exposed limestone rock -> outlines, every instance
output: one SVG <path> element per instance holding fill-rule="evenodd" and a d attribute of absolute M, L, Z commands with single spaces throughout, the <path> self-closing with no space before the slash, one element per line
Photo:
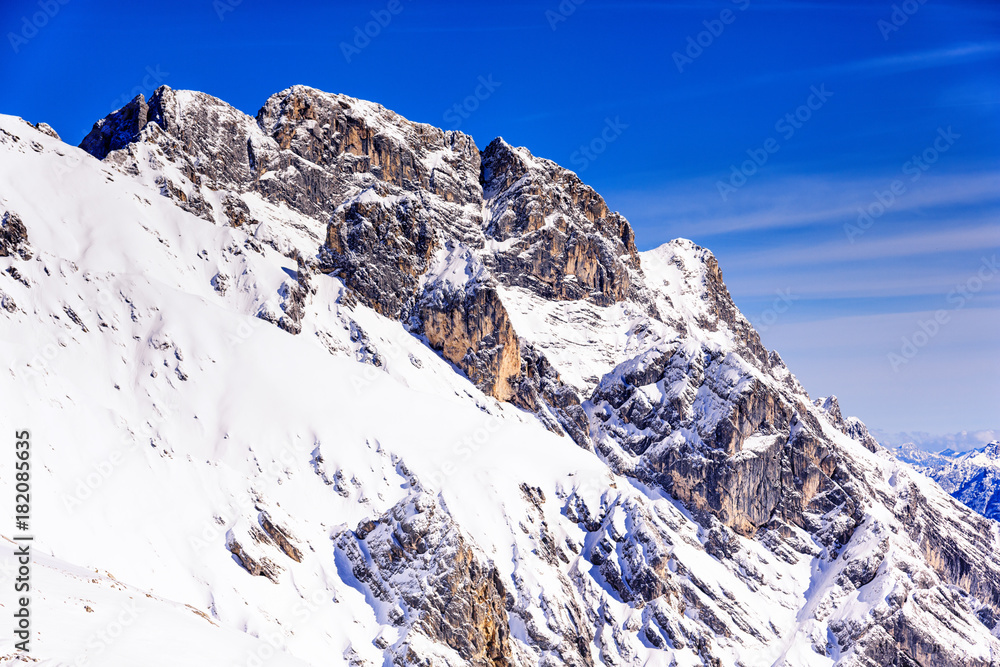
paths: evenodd
<path fill-rule="evenodd" d="M 450 517 L 432 496 L 419 494 L 399 503 L 383 516 L 365 523 L 354 533 L 344 532 L 337 541 L 337 546 L 351 563 L 355 577 L 378 599 L 396 607 L 387 620 L 397 625 L 408 624 L 408 628 L 453 649 L 467 665 L 498 667 L 512 664 L 507 613 L 504 604 L 506 593 L 496 569 L 488 563 L 466 542 Z M 412 644 L 403 641 L 388 650 L 406 659 L 404 664 L 419 664 Z"/>
<path fill-rule="evenodd" d="M 149 109 L 144 97 L 140 94 L 123 107 L 95 123 L 92 129 L 81 143 L 80 147 L 98 159 L 103 160 L 110 152 L 123 148 L 133 141 L 149 120 Z"/>
<path fill-rule="evenodd" d="M 193 186 L 233 192 L 256 192 L 269 201 L 282 204 L 309 217 L 325 221 L 343 201 L 379 181 L 407 190 L 433 193 L 452 206 L 440 209 L 440 222 L 452 231 L 478 229 L 478 222 L 465 221 L 461 205 L 480 199 L 478 150 L 468 136 L 410 122 L 378 105 L 298 86 L 272 96 L 254 119 L 206 94 L 160 87 L 146 104 L 141 96 L 99 122 L 80 146 L 100 159 L 117 150 L 125 151 L 111 160 L 129 171 L 145 169 L 150 157 L 128 147 L 140 141 L 157 146 L 166 160 L 174 163 Z"/>
<path fill-rule="evenodd" d="M 706 269 L 706 294 L 712 305 L 711 309 L 715 316 L 717 321 L 721 321 L 732 331 L 737 342 L 739 351 L 748 359 L 755 359 L 763 364 L 767 364 L 769 360 L 769 354 L 760 341 L 759 335 L 749 322 L 740 314 L 733 301 L 723 280 L 722 272 L 714 255 L 708 252 L 705 261 Z M 714 322 L 703 322 L 704 326 L 710 329 L 715 328 Z"/>
<path fill-rule="evenodd" d="M 281 306 L 284 313 L 277 321 L 277 325 L 289 333 L 296 334 L 300 333 L 302 328 L 301 323 L 305 315 L 305 308 L 310 296 L 316 292 L 316 288 L 310 284 L 314 269 L 300 256 L 297 256 L 297 269 L 294 281 L 285 281 L 278 293 L 282 297 Z"/>
<path fill-rule="evenodd" d="M 160 189 L 160 194 L 166 198 L 175 200 L 180 208 L 189 212 L 210 222 L 213 221 L 211 207 L 201 194 L 200 190 L 192 188 L 190 194 L 171 180 L 161 176 L 156 181 Z"/>
<path fill-rule="evenodd" d="M 34 123 L 33 127 L 43 133 L 57 140 L 61 140 L 61 138 L 55 130 L 48 124 L 44 122 L 39 122 L 35 124 Z"/>
<path fill-rule="evenodd" d="M 95 125 L 80 147 L 135 174 L 153 168 L 162 193 L 196 216 L 240 226 L 255 222 L 241 194 L 249 192 L 326 224 L 325 242 L 318 252 L 321 270 L 341 278 L 360 302 L 385 315 L 407 321 L 413 314 L 435 348 L 494 396 L 506 401 L 517 394 L 518 377 L 529 378 L 537 371 L 531 363 L 522 372 L 516 337 L 494 292 L 433 304 L 446 309 L 428 307 L 418 290 L 433 251 L 449 240 L 480 250 L 488 238 L 518 240 L 508 250 L 483 255 L 498 279 L 508 284 L 530 283 L 557 298 L 613 303 L 635 293 L 632 275 L 640 270 L 630 225 L 572 173 L 497 140 L 481 156 L 470 136 L 411 122 L 378 105 L 297 86 L 272 96 L 253 119 L 206 94 L 160 87 L 146 104 L 141 96 Z M 551 377 L 544 383 L 552 411 L 575 413 L 556 417 L 578 442 L 586 438 L 576 400 Z M 558 210 L 558 220 L 551 228 L 540 226 L 537 210 Z M 219 210 L 213 211 L 204 189 L 221 191 Z M 276 322 L 294 332 L 299 328 L 294 318 L 274 318 Z M 181 181 L 161 169 L 163 161 L 176 165 Z M 517 257 L 530 246 L 530 268 Z M 484 206 L 492 212 L 488 224 L 479 217 Z M 524 395 L 521 406 L 538 404 Z M 484 200 L 483 183 L 493 198 Z M 497 322 L 484 321 L 496 312 Z"/>
<path fill-rule="evenodd" d="M 438 288 L 429 292 L 419 304 L 418 315 L 421 325 L 421 331 L 433 348 L 440 351 L 444 357 L 463 370 L 473 383 L 485 392 L 503 401 L 512 400 L 516 391 L 516 379 L 522 371 L 518 340 L 505 309 L 493 287 L 476 281 L 461 289 Z"/>
<path fill-rule="evenodd" d="M 227 540 L 227 548 L 247 572 L 254 576 L 263 576 L 275 583 L 279 582 L 278 577 L 283 570 L 266 556 L 251 555 L 246 547 L 233 537 Z M 250 533 L 253 542 L 260 544 L 267 544 L 271 542 L 266 534 L 255 527 Z"/>
<path fill-rule="evenodd" d="M 714 256 L 688 241 L 671 243 L 656 273 L 636 251 L 630 225 L 572 173 L 497 139 L 480 154 L 470 137 L 407 121 L 378 105 L 296 86 L 270 98 L 255 120 L 206 95 L 162 88 L 145 104 L 141 97 L 97 124 L 82 146 L 129 173 L 154 174 L 162 194 L 197 216 L 236 227 L 259 226 L 252 213 L 270 206 L 316 246 L 304 247 L 297 275 L 280 286 L 281 309 L 258 315 L 293 333 L 303 330 L 315 269 L 344 282 L 343 306 L 363 305 L 409 326 L 486 393 L 535 413 L 550 431 L 567 434 L 652 495 L 663 489 L 691 513 L 672 517 L 665 498 L 647 504 L 624 501 L 609 490 L 568 493 L 563 516 L 587 533 L 583 541 L 561 534 L 540 490 L 522 487 L 531 514 L 519 526 L 532 558 L 552 568 L 551 590 L 535 591 L 516 568 L 510 598 L 497 571 L 460 532 L 438 500 L 419 494 L 335 540 L 360 582 L 379 601 L 379 624 L 403 627 L 400 639 L 375 638 L 390 664 L 445 664 L 427 652 L 425 638 L 450 655 L 446 664 L 530 664 L 517 651 L 534 651 L 539 664 L 629 664 L 637 636 L 652 646 L 692 650 L 705 665 L 730 664 L 713 639 L 767 644 L 784 640 L 788 630 L 751 624 L 741 602 L 677 561 L 674 538 L 730 569 L 753 590 L 766 584 L 756 564 L 766 557 L 803 569 L 814 560 L 824 577 L 809 584 L 831 590 L 803 619 L 813 650 L 845 664 L 962 665 L 962 650 L 926 630 L 930 616 L 955 637 L 982 637 L 1000 615 L 1000 579 L 994 526 L 905 484 L 878 479 L 855 460 L 880 452 L 860 420 L 844 419 L 834 398 L 813 403 L 777 354 L 768 350 L 732 301 Z M 302 561 L 302 552 L 291 534 L 262 513 L 257 524 L 235 528 L 226 545 L 250 573 L 278 580 L 281 558 Z M 529 308 L 516 311 L 508 293 L 542 309 L 554 302 L 579 310 L 559 322 L 579 324 L 575 350 L 608 343 L 570 388 L 560 350 L 572 337 L 560 330 L 535 344 Z M 376 341 L 351 322 L 352 352 L 365 363 L 385 366 Z M 864 619 L 836 618 L 837 607 L 854 593 L 882 601 Z M 449 279 L 440 258 L 464 249 L 467 268 Z M 18 246 L 5 217 L 2 255 Z M 692 515 L 699 524 L 697 535 L 677 532 Z M 604 330 L 594 322 L 617 314 L 621 321 Z M 215 287 L 225 293 L 228 279 L 220 274 Z M 761 550 L 748 557 L 746 536 Z M 869 531 L 875 516 L 886 524 Z"/>
<path fill-rule="evenodd" d="M 2 308 L 9 313 L 15 313 L 18 309 L 16 303 L 9 295 L 0 290 L 0 308 Z"/>
<path fill-rule="evenodd" d="M 256 223 L 253 219 L 248 206 L 241 198 L 232 194 L 227 194 L 223 196 L 221 203 L 223 213 L 231 226 L 236 227 Z"/>
<path fill-rule="evenodd" d="M 861 443 L 870 451 L 875 452 L 880 447 L 874 437 L 870 435 L 864 423 L 855 417 L 843 418 L 838 400 L 836 396 L 815 399 L 814 405 L 822 411 L 836 428 L 853 439 Z"/>
<path fill-rule="evenodd" d="M 1000 610 L 1000 565 L 992 557 L 994 553 L 970 537 L 992 535 L 996 524 L 979 515 L 959 516 L 935 512 L 929 500 L 921 494 L 916 487 L 910 487 L 907 504 L 894 507 L 898 516 L 907 527 L 911 537 L 919 544 L 926 562 L 945 580 L 970 593 L 996 610 Z"/>
<path fill-rule="evenodd" d="M 0 221 L 0 257 L 4 257 L 16 255 L 24 259 L 31 259 L 31 254 L 28 248 L 28 236 L 26 227 L 17 213 L 10 211 L 5 211 Z"/>
<path fill-rule="evenodd" d="M 558 373 L 545 356 L 531 345 L 521 342 L 521 367 L 515 394 L 510 399 L 514 404 L 537 414 L 549 430 L 569 435 L 576 443 L 586 448 L 592 448 L 589 433 L 589 421 L 577 393 L 561 381 Z"/>
<path fill-rule="evenodd" d="M 284 569 L 278 562 L 285 557 L 300 564 L 304 557 L 297 538 L 286 528 L 279 523 L 266 511 L 261 511 L 252 517 L 241 517 L 227 533 L 226 547 L 247 572 L 254 576 L 263 576 L 277 584 Z"/>
<path fill-rule="evenodd" d="M 389 317 L 399 317 L 413 302 L 418 286 L 418 279 L 425 271 L 435 243 L 426 214 L 419 200 L 414 197 L 393 197 L 386 186 L 378 184 L 336 211 L 328 227 L 325 247 L 321 259 L 323 271 L 336 275 L 355 291 L 366 305 Z"/>
<path fill-rule="evenodd" d="M 484 194 L 489 200 L 491 215 L 485 234 L 498 241 L 515 241 L 489 259 L 498 277 L 504 284 L 524 287 L 550 299 L 591 299 L 602 306 L 621 300 L 633 292 L 631 273 L 640 267 L 631 227 L 623 217 L 610 211 L 601 197 L 574 174 L 549 161 L 533 157 L 524 149 L 511 147 L 498 137 L 484 149 L 482 178 Z"/>
<path fill-rule="evenodd" d="M 266 512 L 262 512 L 259 516 L 259 521 L 261 526 L 264 531 L 283 552 L 290 558 L 296 562 L 302 562 L 302 552 L 293 543 L 294 539 L 287 530 L 273 523 L 271 519 Z"/>
<path fill-rule="evenodd" d="M 827 511 L 832 503 L 845 502 L 846 497 L 832 478 L 837 463 L 814 434 L 816 426 L 807 425 L 793 399 L 781 395 L 754 378 L 741 359 L 731 356 L 713 359 L 709 352 L 688 347 L 676 350 L 670 347 L 651 351 L 614 377 L 606 378 L 595 393 L 594 403 L 607 405 L 612 414 L 598 415 L 606 421 L 602 428 L 628 450 L 642 457 L 642 465 L 632 473 L 656 482 L 693 509 L 712 513 L 725 525 L 748 536 L 770 522 L 777 509 L 781 517 L 794 525 L 804 525 L 806 513 Z M 650 403 L 649 387 L 662 394 L 662 401 Z M 700 416 L 707 411 L 716 416 L 714 422 Z"/>
<path fill-rule="evenodd" d="M 258 123 L 280 148 L 313 165 L 317 165 L 336 180 L 348 180 L 350 174 L 369 173 L 384 182 L 408 190 L 425 190 L 442 197 L 447 201 L 461 204 L 478 201 L 482 196 L 478 186 L 479 156 L 473 140 L 466 135 L 408 121 L 381 106 L 341 96 L 329 95 L 301 86 L 296 86 L 271 97 L 257 115 Z M 412 135 L 404 139 L 402 132 Z"/>

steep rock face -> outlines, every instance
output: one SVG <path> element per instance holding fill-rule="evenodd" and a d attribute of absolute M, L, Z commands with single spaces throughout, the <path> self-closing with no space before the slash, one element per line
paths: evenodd
<path fill-rule="evenodd" d="M 134 173 L 154 171 L 190 197 L 193 185 L 202 197 L 211 199 L 208 191 L 227 191 L 238 196 L 249 192 L 325 223 L 341 204 L 379 181 L 391 187 L 393 195 L 404 191 L 440 197 L 442 205 L 430 207 L 435 227 L 446 228 L 450 234 L 477 239 L 479 220 L 462 207 L 481 198 L 478 149 L 468 136 L 410 122 L 376 104 L 296 86 L 271 97 L 255 119 L 204 93 L 159 88 L 145 105 L 141 97 L 98 123 L 80 146 L 100 159 L 118 150 L 109 160 Z M 145 146 L 159 149 L 151 155 L 141 149 Z M 177 168 L 165 170 L 164 161 Z"/>
<path fill-rule="evenodd" d="M 633 474 L 659 484 L 693 509 L 710 512 L 728 527 L 750 536 L 778 515 L 796 526 L 813 528 L 806 519 L 807 514 L 822 514 L 848 500 L 832 477 L 837 462 L 818 435 L 819 426 L 794 400 L 758 379 L 737 355 L 713 356 L 710 350 L 689 345 L 676 349 L 656 349 L 638 357 L 604 379 L 593 396 L 593 411 L 604 434 L 636 459 L 630 465 Z"/>
<path fill-rule="evenodd" d="M 762 353 L 756 333 L 742 322 L 711 262 L 705 261 L 704 281 L 708 312 L 693 312 L 682 329 L 708 332 L 703 342 L 662 342 L 616 368 L 604 377 L 585 407 L 597 425 L 596 446 L 615 469 L 661 487 L 679 499 L 707 526 L 716 520 L 740 534 L 753 536 L 788 554 L 810 554 L 832 563 L 843 552 L 844 574 L 830 593 L 832 600 L 869 585 L 876 573 L 857 554 L 870 534 L 866 517 L 878 504 L 895 508 L 893 517 L 913 541 L 901 544 L 895 558 L 906 560 L 909 575 L 895 581 L 901 593 L 870 619 L 830 622 L 844 655 L 843 664 L 962 665 L 964 650 L 943 643 L 928 630 L 927 614 L 947 615 L 967 633 L 983 618 L 994 628 L 998 569 L 987 552 L 995 530 L 951 524 L 951 515 L 938 527 L 927 524 L 927 504 L 915 488 L 908 490 L 905 503 L 869 486 L 868 477 L 830 436 L 831 427 L 877 455 L 880 450 L 859 420 L 843 418 L 835 399 L 821 399 L 815 406 L 775 354 Z M 947 585 L 957 586 L 977 600 L 971 604 L 949 596 Z M 727 330 L 734 336 L 721 354 L 713 334 Z M 660 312 L 677 307 L 661 296 Z M 801 541 L 802 530 L 822 551 Z M 651 272 L 654 280 L 666 274 L 662 269 Z M 879 563 L 892 558 L 884 552 Z"/>
<path fill-rule="evenodd" d="M 481 191 L 478 185 L 479 153 L 471 137 L 457 132 L 446 132 L 431 126 L 411 122 L 382 107 L 343 96 L 327 95 L 300 85 L 271 97 L 257 115 L 257 122 L 279 147 L 311 165 L 317 166 L 336 181 L 350 180 L 352 174 L 369 174 L 384 182 L 409 191 L 423 190 L 460 205 L 480 202 Z"/>
<path fill-rule="evenodd" d="M 361 524 L 356 531 L 344 533 L 337 541 L 337 546 L 351 564 L 353 573 L 375 598 L 389 605 L 389 621 L 408 628 L 452 649 L 455 657 L 438 656 L 430 664 L 467 665 L 498 667 L 512 665 L 507 613 L 504 604 L 506 592 L 495 567 L 483 562 L 482 558 L 464 538 L 448 514 L 432 496 L 418 493 L 394 506 L 387 514 Z M 400 665 L 423 664 L 427 657 L 421 656 L 419 646 L 404 636 L 390 649 Z"/>
<path fill-rule="evenodd" d="M 874 610 L 871 619 L 845 619 L 832 624 L 831 628 L 843 647 L 850 647 L 856 658 L 850 665 L 886 664 L 904 667 L 910 665 L 983 666 L 996 664 L 997 658 L 970 657 L 967 639 L 955 646 L 934 633 L 932 618 L 947 618 L 949 630 L 969 639 L 980 625 L 990 628 L 995 636 L 1000 627 L 996 613 L 1000 605 L 1000 568 L 989 545 L 997 534 L 996 525 L 988 520 L 965 512 L 936 485 L 919 484 L 916 479 L 898 482 L 899 494 L 891 497 L 875 485 L 856 461 L 845 459 L 843 463 L 856 495 L 862 497 L 871 513 L 873 500 L 892 510 L 891 519 L 912 541 L 908 548 L 892 552 L 889 535 L 884 532 L 880 548 L 868 557 L 868 573 L 851 578 L 859 590 L 879 584 L 876 576 L 890 565 L 896 573 L 892 582 L 883 581 L 878 588 L 885 594 L 884 603 Z"/>
<path fill-rule="evenodd" d="M 90 132 L 81 142 L 80 147 L 97 158 L 103 160 L 110 152 L 123 148 L 133 141 L 149 120 L 149 109 L 144 97 L 140 94 L 123 107 L 103 119 L 97 121 Z"/>
<path fill-rule="evenodd" d="M 738 344 L 738 349 L 746 358 L 755 360 L 762 364 L 768 364 L 768 352 L 760 341 L 759 335 L 737 309 L 724 283 L 722 272 L 715 257 L 709 253 L 704 257 L 705 269 L 705 294 L 711 305 L 710 311 L 715 318 L 701 322 L 702 326 L 710 329 L 724 323 L 727 328 L 731 330 Z"/>
<path fill-rule="evenodd" d="M 416 329 L 424 331 L 433 345 L 489 393 L 505 401 L 513 395 L 513 379 L 520 371 L 517 338 L 504 318 L 504 308 L 494 292 L 488 290 L 459 299 L 443 299 L 423 294 L 420 286 L 433 252 L 447 242 L 457 241 L 474 248 L 483 246 L 479 150 L 468 136 L 410 122 L 380 106 L 299 86 L 272 96 L 253 120 L 221 101 L 200 93 L 159 88 L 146 106 L 141 97 L 97 124 L 81 147 L 137 175 L 151 172 L 162 193 L 196 215 L 236 226 L 259 225 L 259 199 L 325 223 L 323 235 L 308 221 L 302 231 L 324 240 L 317 244 L 319 270 L 340 277 L 359 301 L 383 315 L 408 321 L 414 316 Z M 297 330 L 297 323 L 290 321 L 289 330 Z"/>
<path fill-rule="evenodd" d="M 521 285 L 524 279 L 554 298 L 614 303 L 636 292 L 633 283 L 640 266 L 630 225 L 572 173 L 498 140 L 481 155 L 470 137 L 411 122 L 375 104 L 297 86 L 272 96 L 253 119 L 209 95 L 161 87 L 146 105 L 141 97 L 97 124 L 81 147 L 129 172 L 151 176 L 163 194 L 197 216 L 235 226 L 260 227 L 261 200 L 326 224 L 323 233 L 307 220 L 302 231 L 322 240 L 318 249 L 319 270 L 340 277 L 359 301 L 384 315 L 410 323 L 478 385 L 500 400 L 509 400 L 538 365 L 521 366 L 518 335 L 512 329 L 501 297 L 490 289 L 458 299 L 421 292 L 421 283 L 433 283 L 432 254 L 447 244 L 458 243 L 477 253 L 500 283 Z M 549 403 L 577 403 L 555 374 L 549 377 L 539 399 L 523 397 L 518 404 L 543 414 L 553 411 L 556 430 L 573 431 L 580 442 L 586 439 L 579 409 Z M 558 219 L 550 229 L 537 225 L 538 210 L 558 210 Z M 522 265 L 517 256 L 530 246 L 532 268 Z M 487 246 L 487 241 L 513 241 L 500 249 Z"/>
<path fill-rule="evenodd" d="M 285 569 L 282 563 L 288 564 L 288 559 L 297 563 L 302 561 L 303 555 L 294 536 L 286 529 L 277 523 L 265 512 L 259 512 L 254 521 L 246 517 L 242 518 L 227 532 L 226 547 L 245 570 L 252 575 L 265 577 L 274 583 L 278 583 L 280 575 Z"/>
<path fill-rule="evenodd" d="M 518 338 L 493 285 L 484 271 L 480 270 L 471 276 L 463 275 L 460 281 L 434 280 L 427 284 L 416 311 L 420 324 L 420 331 L 427 339 L 432 348 L 440 351 L 444 357 L 463 370 L 472 382 L 486 393 L 502 401 L 507 401 L 514 397 L 516 381 L 521 372 L 521 363 Z M 465 254 L 465 261 L 474 262 L 470 255 Z"/>
<path fill-rule="evenodd" d="M 38 122 L 33 125 L 36 129 L 45 134 L 57 140 L 61 140 L 61 138 L 55 130 L 48 124 L 44 122 Z"/>
<path fill-rule="evenodd" d="M 549 430 L 560 433 L 564 432 L 583 448 L 592 449 L 589 431 L 590 424 L 578 393 L 563 382 L 557 371 L 546 357 L 529 342 L 521 345 L 521 356 L 522 363 L 515 395 L 510 400 L 517 405 L 536 414 Z"/>
<path fill-rule="evenodd" d="M 534 157 L 524 149 L 511 147 L 498 137 L 484 149 L 482 175 L 484 194 L 489 201 L 490 218 L 486 223 L 486 235 L 504 246 L 489 259 L 499 278 L 507 285 L 521 286 L 549 299 L 591 299 L 602 306 L 620 301 L 633 292 L 631 272 L 640 269 L 632 229 L 623 217 L 609 210 L 601 197 L 574 174 L 549 161 Z"/>
<path fill-rule="evenodd" d="M 410 196 L 392 196 L 385 185 L 379 183 L 337 209 L 327 229 L 326 243 L 321 252 L 323 270 L 340 278 L 368 305 L 381 314 L 396 319 L 412 308 L 417 291 L 419 277 L 426 271 L 429 259 L 438 241 L 433 234 L 425 211 L 418 198 Z"/>

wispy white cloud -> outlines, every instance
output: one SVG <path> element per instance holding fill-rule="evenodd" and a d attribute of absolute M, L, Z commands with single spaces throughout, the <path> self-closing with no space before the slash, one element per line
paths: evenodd
<path fill-rule="evenodd" d="M 933 312 L 881 314 L 846 317 L 808 322 L 778 322 L 764 334 L 764 343 L 780 352 L 785 361 L 812 395 L 821 396 L 836 392 L 845 413 L 859 416 L 871 427 L 891 431 L 915 430 L 939 433 L 953 431 L 956 424 L 966 424 L 969 430 L 996 428 L 996 407 L 1000 402 L 1000 356 L 995 332 L 1000 325 L 1000 310 L 996 309 L 957 310 L 950 321 L 898 372 L 894 372 L 888 360 L 888 355 L 899 350 L 903 336 L 912 336 L 921 322 L 933 317 Z"/>
<path fill-rule="evenodd" d="M 987 223 L 961 227 L 955 220 L 949 220 L 949 227 L 930 231 L 899 234 L 887 237 L 862 239 L 853 244 L 847 243 L 844 237 L 837 238 L 836 244 L 828 242 L 805 245 L 793 245 L 740 255 L 730 265 L 730 269 L 735 265 L 746 267 L 769 267 L 803 265 L 815 266 L 822 263 L 849 262 L 917 256 L 971 250 L 995 253 L 1000 246 L 1000 220 L 992 217 Z"/>
<path fill-rule="evenodd" d="M 875 201 L 875 191 L 885 191 L 892 181 L 902 177 L 899 171 L 883 175 L 847 178 L 834 174 L 786 177 L 747 186 L 725 206 L 718 197 L 713 180 L 701 179 L 674 184 L 657 192 L 642 191 L 610 193 L 608 198 L 629 219 L 644 228 L 659 227 L 668 234 L 704 236 L 744 231 L 758 231 L 856 221 L 860 209 Z M 980 205 L 994 207 L 1000 203 L 1000 171 L 941 174 L 927 173 L 915 184 L 905 178 L 907 189 L 890 207 L 887 217 L 912 212 L 925 213 L 932 209 L 958 205 L 967 206 Z"/>
<path fill-rule="evenodd" d="M 864 59 L 812 70 L 818 74 L 826 73 L 833 74 L 856 73 L 879 73 L 909 71 L 949 65 L 959 62 L 1000 56 L 1000 42 L 981 42 L 913 52 L 889 56 Z"/>
<path fill-rule="evenodd" d="M 978 267 L 977 260 L 970 264 L 971 269 L 950 267 L 939 268 L 932 265 L 911 267 L 904 271 L 896 267 L 891 270 L 874 262 L 864 267 L 845 270 L 823 271 L 803 265 L 797 270 L 746 269 L 735 271 L 727 268 L 731 263 L 727 258 L 721 262 L 727 282 L 737 301 L 769 299 L 774 297 L 776 290 L 791 290 L 799 299 L 857 299 L 861 308 L 861 300 L 907 297 L 924 297 L 924 300 L 944 305 L 946 295 L 969 279 Z M 968 307 L 1000 307 L 1000 282 L 988 284 Z M 876 307 L 884 310 L 889 307 L 886 303 L 865 306 L 869 310 Z"/>

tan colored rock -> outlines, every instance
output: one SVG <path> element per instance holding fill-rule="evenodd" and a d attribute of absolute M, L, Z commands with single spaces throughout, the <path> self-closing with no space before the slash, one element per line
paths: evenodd
<path fill-rule="evenodd" d="M 264 576 L 274 583 L 278 583 L 278 577 L 283 569 L 266 557 L 255 558 L 247 553 L 247 551 L 239 541 L 233 539 L 228 542 L 227 547 L 230 552 L 234 555 L 247 572 L 254 576 Z M 256 532 L 260 534 L 252 534 L 254 539 L 262 541 L 266 540 L 266 536 L 258 531 Z"/>
<path fill-rule="evenodd" d="M 25 259 L 30 258 L 31 254 L 26 249 L 28 242 L 28 236 L 26 228 L 20 217 L 15 212 L 5 211 L 0 219 L 0 257 L 19 255 Z"/>
<path fill-rule="evenodd" d="M 506 311 L 495 290 L 488 286 L 478 286 L 470 291 L 445 296 L 440 302 L 426 301 L 419 310 L 424 334 L 433 348 L 440 351 L 444 357 L 463 370 L 472 381 L 485 392 L 502 401 L 510 400 L 516 392 L 516 379 L 522 370 L 518 339 Z"/>
<path fill-rule="evenodd" d="M 259 517 L 259 521 L 262 528 L 275 544 L 279 548 L 290 558 L 296 562 L 302 562 L 302 553 L 292 542 L 293 539 L 287 530 L 273 523 L 273 522 L 266 512 L 262 512 Z"/>

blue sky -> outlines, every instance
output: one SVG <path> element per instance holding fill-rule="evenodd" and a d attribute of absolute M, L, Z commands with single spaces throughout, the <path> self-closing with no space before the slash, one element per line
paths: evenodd
<path fill-rule="evenodd" d="M 470 133 L 481 147 L 497 135 L 575 170 L 631 221 L 641 250 L 683 235 L 715 251 L 737 303 L 814 396 L 837 393 L 844 409 L 884 432 L 915 431 L 937 434 L 1000 428 L 1000 276 L 991 261 L 1000 251 L 1000 6 L 990 2 L 886 2 L 760 1 L 607 3 L 594 0 L 483 5 L 407 0 L 341 3 L 211 0 L 150 4 L 47 0 L 7 0 L 0 11 L 3 112 L 51 123 L 69 142 L 78 143 L 96 120 L 139 91 L 147 94 L 160 84 L 209 92 L 253 115 L 270 94 L 297 83 L 380 102 L 409 118 Z"/>

